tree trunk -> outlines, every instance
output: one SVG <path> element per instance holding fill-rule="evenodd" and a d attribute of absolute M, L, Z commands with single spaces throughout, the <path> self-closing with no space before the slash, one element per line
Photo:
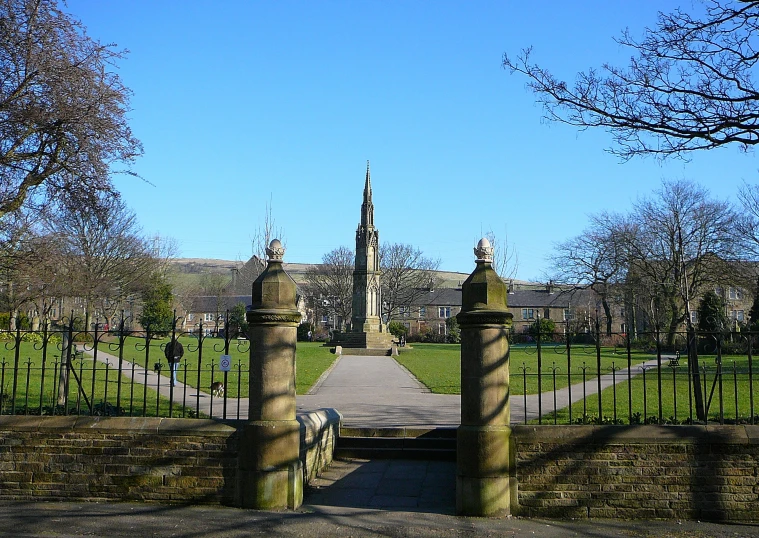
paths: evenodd
<path fill-rule="evenodd" d="M 613 323 L 612 314 L 610 306 L 606 297 L 604 296 L 602 299 L 602 304 L 606 318 L 606 334 L 609 338 L 612 334 L 612 327 Z"/>

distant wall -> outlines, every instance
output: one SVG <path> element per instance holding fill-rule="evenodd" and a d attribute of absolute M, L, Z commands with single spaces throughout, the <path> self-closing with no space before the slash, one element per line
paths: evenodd
<path fill-rule="evenodd" d="M 225 423 L 199 419 L 1 416 L 0 421 L 0 499 L 31 500 L 129 500 L 236 505 L 239 431 L 239 423 Z M 301 457 L 309 480 L 331 462 L 341 415 L 332 410 L 321 410 L 301 417 Z"/>
<path fill-rule="evenodd" d="M 759 521 L 759 426 L 516 426 L 512 433 L 516 448 L 519 515 L 539 517 L 557 517 L 672 518 L 739 521 L 744 520 Z"/>

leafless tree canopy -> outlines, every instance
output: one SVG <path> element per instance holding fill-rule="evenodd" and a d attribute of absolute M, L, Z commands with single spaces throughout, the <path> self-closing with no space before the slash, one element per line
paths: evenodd
<path fill-rule="evenodd" d="M 421 296 L 428 293 L 428 289 L 434 286 L 434 271 L 438 270 L 439 260 L 426 258 L 422 251 L 406 244 L 395 243 L 382 245 L 380 249 L 380 259 L 383 312 L 383 316 L 389 319 L 398 314 L 400 307 L 408 307 Z"/>
<path fill-rule="evenodd" d="M 601 300 L 606 319 L 606 333 L 612 334 L 613 314 L 611 310 L 610 301 L 615 285 L 620 283 L 626 275 L 627 264 L 624 225 L 618 217 L 604 213 L 600 215 L 591 217 L 591 224 L 580 235 L 556 245 L 553 259 L 552 280 L 560 284 L 568 284 L 591 289 L 596 292 Z"/>
<path fill-rule="evenodd" d="M 253 283 L 263 271 L 266 267 L 267 260 L 266 249 L 274 238 L 278 239 L 286 246 L 286 242 L 282 228 L 276 225 L 276 221 L 273 215 L 271 201 L 266 204 L 263 222 L 255 231 L 251 238 L 251 242 L 253 247 L 253 255 L 248 261 L 244 263 L 237 269 L 233 279 L 233 284 L 230 288 L 231 294 L 246 294 L 250 293 Z"/>
<path fill-rule="evenodd" d="M 352 249 L 342 246 L 328 253 L 323 256 L 321 265 L 310 266 L 306 274 L 308 296 L 319 302 L 318 309 L 342 318 L 344 324 L 352 318 L 353 275 L 355 255 Z"/>
<path fill-rule="evenodd" d="M 515 59 L 504 54 L 503 66 L 511 71 L 527 75 L 529 87 L 543 106 L 547 118 L 583 128 L 604 127 L 613 135 L 615 144 L 610 151 L 626 160 L 636 155 L 679 156 L 691 151 L 736 143 L 745 149 L 759 142 L 759 96 L 754 79 L 756 62 L 759 57 L 759 1 L 704 0 L 705 14 L 703 18 L 696 18 L 679 9 L 672 13 L 659 13 L 656 27 L 644 31 L 642 39 L 637 39 L 627 30 L 616 41 L 632 50 L 630 65 L 625 68 L 605 64 L 599 69 L 580 73 L 573 85 L 558 79 L 547 70 L 531 61 L 531 48 L 524 49 Z"/>
<path fill-rule="evenodd" d="M 514 279 L 517 273 L 519 262 L 518 255 L 513 245 L 509 243 L 506 231 L 500 237 L 491 229 L 485 235 L 494 250 L 493 268 L 500 277 L 505 280 Z"/>
<path fill-rule="evenodd" d="M 740 276 L 734 270 L 741 241 L 735 229 L 736 216 L 732 206 L 727 202 L 712 198 L 707 190 L 692 182 L 682 180 L 673 182 L 664 182 L 661 188 L 654 196 L 638 200 L 629 216 L 615 220 L 616 232 L 625 246 L 626 280 L 625 284 L 639 307 L 649 312 L 650 319 L 667 334 L 668 344 L 672 344 L 679 325 L 686 321 L 689 312 L 688 303 L 707 289 L 724 284 Z"/>
<path fill-rule="evenodd" d="M 60 249 L 59 272 L 65 272 L 68 282 L 68 295 L 83 298 L 87 312 L 94 307 L 110 317 L 123 307 L 122 301 L 131 295 L 138 294 L 150 275 L 160 271 L 162 264 L 152 242 L 144 238 L 133 214 L 120 199 L 106 194 L 101 197 L 96 205 L 80 206 L 75 199 L 62 201 L 46 223 L 48 239 L 57 243 Z"/>
<path fill-rule="evenodd" d="M 103 45 L 87 36 L 82 25 L 60 10 L 55 0 L 0 0 L 0 217 L 23 206 L 62 194 L 88 201 L 94 193 L 113 190 L 110 179 L 111 167 L 120 163 L 128 165 L 142 152 L 141 144 L 132 134 L 127 122 L 129 91 L 113 71 L 115 64 L 125 54 L 110 45 Z"/>

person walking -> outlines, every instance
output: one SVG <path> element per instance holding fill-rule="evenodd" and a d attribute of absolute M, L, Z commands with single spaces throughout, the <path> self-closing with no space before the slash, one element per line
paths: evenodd
<path fill-rule="evenodd" d="M 182 344 L 173 336 L 172 340 L 166 345 L 164 353 L 171 369 L 171 386 L 175 386 L 177 382 L 177 371 L 184 352 Z"/>

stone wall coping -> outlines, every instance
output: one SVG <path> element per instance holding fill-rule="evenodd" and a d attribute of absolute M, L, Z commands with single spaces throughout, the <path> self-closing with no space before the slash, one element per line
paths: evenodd
<path fill-rule="evenodd" d="M 759 444 L 759 426 L 741 425 L 626 425 L 581 426 L 571 425 L 566 426 L 544 425 L 518 425 L 513 427 L 512 434 L 516 443 L 556 443 L 560 444 L 580 442 L 606 444 L 651 444 L 662 443 L 671 444 L 675 443 L 686 444 L 706 443 L 733 444 Z"/>
<path fill-rule="evenodd" d="M 340 432 L 342 436 L 349 437 L 365 437 L 388 438 L 414 438 L 431 435 L 438 434 L 442 432 L 450 432 L 452 437 L 455 437 L 455 431 L 458 427 L 443 427 L 399 426 L 397 427 L 341 427 Z"/>
<path fill-rule="evenodd" d="M 49 431 L 54 430 L 75 432 L 80 431 L 115 432 L 132 432 L 177 435 L 210 435 L 229 436 L 238 430 L 235 426 L 209 419 L 167 418 L 142 417 L 54 416 L 42 416 L 2 415 L 0 419 L 0 430 L 16 430 Z"/>
<path fill-rule="evenodd" d="M 301 425 L 301 439 L 307 445 L 309 445 L 319 438 L 322 431 L 332 425 L 339 425 L 342 420 L 342 416 L 336 409 L 330 408 L 323 408 L 310 412 L 297 415 L 296 418 Z"/>

